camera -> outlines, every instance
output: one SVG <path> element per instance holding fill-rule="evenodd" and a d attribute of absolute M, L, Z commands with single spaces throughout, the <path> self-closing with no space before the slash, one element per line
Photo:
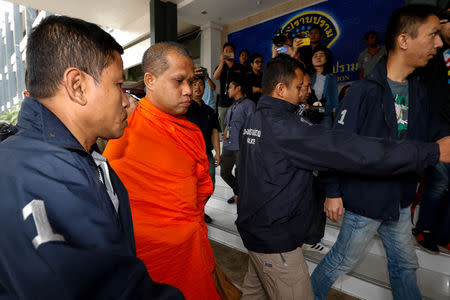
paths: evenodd
<path fill-rule="evenodd" d="M 206 77 L 208 74 L 207 69 L 203 67 L 199 67 L 195 69 L 195 76 L 202 77 Z"/>
<path fill-rule="evenodd" d="M 321 122 L 325 115 L 325 105 L 327 101 L 325 98 L 323 98 L 319 100 L 315 94 L 315 93 L 312 89 L 312 93 L 309 96 L 307 100 L 308 108 L 305 113 L 305 116 L 314 124 L 318 124 Z"/>
<path fill-rule="evenodd" d="M 233 54 L 235 53 L 231 53 L 225 52 L 224 55 L 227 60 L 234 60 L 235 55 Z"/>
<path fill-rule="evenodd" d="M 282 47 L 284 45 L 289 44 L 287 45 L 292 44 L 289 40 L 287 34 L 280 28 L 278 28 L 274 35 L 272 39 L 273 44 L 278 47 Z"/>
<path fill-rule="evenodd" d="M 309 31 L 300 31 L 300 29 L 293 29 L 289 28 L 281 29 L 283 28 L 278 28 L 275 32 L 273 37 L 272 40 L 273 44 L 279 48 L 283 46 L 283 45 L 287 45 L 291 46 L 294 43 L 299 44 L 302 46 L 310 45 Z M 277 52 L 280 53 L 284 53 L 282 52 Z"/>
<path fill-rule="evenodd" d="M 294 40 L 294 44 L 298 45 L 297 44 L 301 45 L 301 47 L 310 45 L 310 41 L 309 34 L 308 32 L 300 32 L 295 36 Z"/>

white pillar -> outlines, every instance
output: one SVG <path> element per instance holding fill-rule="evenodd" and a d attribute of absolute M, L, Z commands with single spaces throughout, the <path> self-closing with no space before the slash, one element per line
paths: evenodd
<path fill-rule="evenodd" d="M 200 27 L 202 32 L 201 37 L 201 49 L 200 56 L 201 66 L 202 66 L 208 69 L 209 75 L 212 79 L 215 67 L 219 64 L 220 60 L 220 55 L 222 51 L 221 38 L 222 25 L 210 21 Z"/>

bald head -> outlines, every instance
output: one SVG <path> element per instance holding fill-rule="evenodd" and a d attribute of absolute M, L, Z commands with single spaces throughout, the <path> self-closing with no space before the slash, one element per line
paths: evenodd
<path fill-rule="evenodd" d="M 167 53 L 175 53 L 185 57 L 191 58 L 186 48 L 180 44 L 173 42 L 162 42 L 152 46 L 146 50 L 143 56 L 142 66 L 144 74 L 148 72 L 154 75 L 154 76 L 158 76 L 165 72 L 169 67 L 169 63 L 167 57 Z"/>

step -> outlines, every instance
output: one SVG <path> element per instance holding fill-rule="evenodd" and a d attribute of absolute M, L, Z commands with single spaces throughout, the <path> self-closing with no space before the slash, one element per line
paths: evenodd
<path fill-rule="evenodd" d="M 389 282 L 385 255 L 379 237 L 375 237 L 371 243 L 368 253 L 361 260 L 353 271 L 347 275 L 341 276 L 333 286 L 336 289 L 359 298 L 366 299 L 392 299 Z M 208 202 L 205 209 L 208 214 L 213 218 L 213 224 L 208 224 L 209 232 L 209 236 L 211 239 L 241 251 L 247 252 L 238 233 L 234 222 L 237 216 L 235 204 L 229 204 L 225 202 L 232 194 L 231 188 L 221 185 L 217 185 L 215 193 Z M 450 261 L 448 255 L 431 255 L 417 248 L 419 260 L 421 267 L 417 273 L 419 285 L 424 296 L 433 299 L 449 299 L 450 295 L 450 276 L 448 276 L 449 269 L 446 269 Z M 335 224 L 327 224 L 324 240 L 332 244 L 336 239 L 339 229 L 339 225 Z M 310 252 L 304 252 L 311 272 L 322 258 L 322 254 Z M 423 268 L 424 262 L 427 268 Z"/>

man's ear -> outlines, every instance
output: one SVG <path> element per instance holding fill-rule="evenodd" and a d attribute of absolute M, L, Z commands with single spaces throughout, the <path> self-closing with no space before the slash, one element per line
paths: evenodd
<path fill-rule="evenodd" d="M 408 46 L 408 42 L 411 37 L 406 33 L 401 33 L 397 38 L 397 43 L 399 47 L 399 49 L 406 50 L 407 50 Z"/>
<path fill-rule="evenodd" d="M 273 93 L 276 98 L 280 98 L 280 99 L 284 98 L 284 94 L 285 94 L 286 87 L 284 83 L 278 82 L 274 89 Z"/>
<path fill-rule="evenodd" d="M 145 72 L 144 77 L 144 83 L 148 91 L 149 90 L 153 90 L 154 88 L 155 83 L 156 79 L 156 76 L 149 72 Z"/>
<path fill-rule="evenodd" d="M 68 95 L 72 101 L 76 103 L 84 106 L 87 102 L 87 98 L 85 94 L 87 83 L 88 78 L 87 74 L 76 68 L 69 68 L 64 72 L 63 79 L 63 83 Z"/>

